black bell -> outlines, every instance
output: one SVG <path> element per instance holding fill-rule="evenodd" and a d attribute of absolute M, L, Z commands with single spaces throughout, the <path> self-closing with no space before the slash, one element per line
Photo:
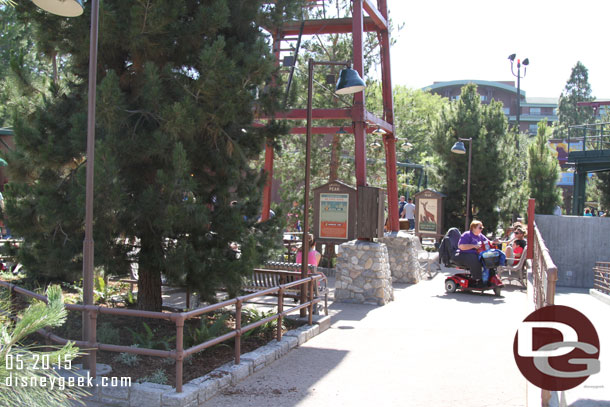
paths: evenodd
<path fill-rule="evenodd" d="M 340 71 L 339 79 L 336 86 L 336 93 L 341 95 L 357 93 L 365 89 L 366 85 L 356 70 L 350 68 L 346 68 Z"/>

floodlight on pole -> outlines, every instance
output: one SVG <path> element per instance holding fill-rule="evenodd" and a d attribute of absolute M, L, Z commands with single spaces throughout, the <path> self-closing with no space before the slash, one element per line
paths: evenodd
<path fill-rule="evenodd" d="M 516 120 L 517 132 L 520 132 L 520 105 L 521 101 L 520 88 L 520 79 L 526 77 L 526 68 L 529 64 L 529 58 L 525 58 L 521 63 L 521 59 L 517 59 L 517 73 L 515 73 L 513 64 L 516 58 L 516 54 L 511 54 L 508 58 L 511 64 L 511 72 L 513 76 L 517 77 L 517 107 Z M 524 67 L 524 73 L 522 77 L 520 74 L 520 69 L 522 64 Z M 519 150 L 519 141 L 517 137 L 516 145 Z"/>
<path fill-rule="evenodd" d="M 379 126 L 377 126 L 377 128 L 371 133 L 373 134 L 382 136 L 388 133 Z"/>
<path fill-rule="evenodd" d="M 410 143 L 406 138 L 405 140 L 401 145 L 402 148 L 405 149 L 409 150 L 410 149 L 413 147 L 412 143 Z"/>
<path fill-rule="evenodd" d="M 466 150 L 463 141 L 469 141 L 468 156 L 468 162 L 467 189 L 466 204 L 465 231 L 469 230 L 470 216 L 470 194 L 471 172 L 472 144 L 472 138 L 459 138 L 457 142 L 453 146 L 450 152 L 462 155 L 466 153 Z"/>

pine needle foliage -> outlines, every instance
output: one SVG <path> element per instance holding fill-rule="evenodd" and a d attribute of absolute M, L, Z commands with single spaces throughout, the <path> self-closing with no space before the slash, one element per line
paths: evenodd
<path fill-rule="evenodd" d="M 529 158 L 528 177 L 528 187 L 530 197 L 536 199 L 536 213 L 543 214 L 552 214 L 556 206 L 560 203 L 562 198 L 560 189 L 557 185 L 559 174 L 559 165 L 551 150 L 548 141 L 551 135 L 551 128 L 547 126 L 545 121 L 538 122 L 538 132 L 535 140 L 529 147 L 528 154 Z"/>
<path fill-rule="evenodd" d="M 79 353 L 79 349 L 71 342 L 52 351 L 42 351 L 36 346 L 22 344 L 23 340 L 28 336 L 43 328 L 60 326 L 65 322 L 67 313 L 64 307 L 61 289 L 57 285 L 47 288 L 48 304 L 36 301 L 18 316 L 18 322 L 12 322 L 5 313 L 0 315 L 0 361 L 0 405 L 8 407 L 31 406 L 65 407 L 72 400 L 77 401 L 87 395 L 85 389 L 75 386 L 71 387 L 66 384 L 60 386 L 61 379 L 59 373 L 55 370 L 46 366 L 46 360 L 51 365 L 58 365 L 65 368 L 67 361 L 72 361 Z M 0 309 L 9 310 L 9 302 L 5 296 L 0 301 Z M 51 387 L 51 381 L 57 385 Z"/>

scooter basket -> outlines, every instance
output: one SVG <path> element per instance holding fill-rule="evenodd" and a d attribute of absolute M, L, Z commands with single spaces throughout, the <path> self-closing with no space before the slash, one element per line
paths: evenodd
<path fill-rule="evenodd" d="M 500 264 L 500 255 L 501 254 L 496 251 L 488 251 L 481 254 L 482 261 L 485 268 L 489 269 L 498 267 Z"/>

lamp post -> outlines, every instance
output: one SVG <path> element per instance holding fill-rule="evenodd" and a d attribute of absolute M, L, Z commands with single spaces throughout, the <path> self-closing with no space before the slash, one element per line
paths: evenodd
<path fill-rule="evenodd" d="M 463 141 L 469 141 L 468 154 L 468 164 L 467 187 L 466 206 L 465 231 L 469 229 L 470 217 L 470 195 L 471 173 L 471 168 L 472 146 L 472 138 L 459 138 L 457 142 L 452 146 L 451 150 L 452 153 L 461 154 L 465 154 L 466 150 Z"/>
<path fill-rule="evenodd" d="M 529 64 L 529 59 L 525 58 L 521 63 L 521 59 L 517 59 L 517 72 L 515 75 L 514 68 L 514 61 L 516 57 L 516 54 L 511 54 L 508 58 L 511 63 L 511 72 L 513 76 L 517 77 L 517 112 L 516 116 L 517 126 L 517 131 L 520 132 L 520 79 L 525 77 L 526 73 L 526 68 Z M 524 73 L 522 77 L 520 74 L 520 69 L 522 64 L 524 67 Z M 517 138 L 517 149 L 519 146 Z"/>
<path fill-rule="evenodd" d="M 353 94 L 364 90 L 365 84 L 357 72 L 349 67 L 349 62 L 338 62 L 324 61 L 317 62 L 310 58 L 308 65 L 308 89 L 306 134 L 305 181 L 304 204 L 301 271 L 301 278 L 306 278 L 308 273 L 308 265 L 309 243 L 308 237 L 309 227 L 309 205 L 310 183 L 311 140 L 313 113 L 313 82 L 314 66 L 319 65 L 342 66 L 347 66 L 340 73 L 338 81 L 336 85 L 335 93 L 340 94 Z M 306 302 L 306 290 L 301 289 L 301 303 Z M 300 315 L 305 317 L 305 310 L 301 309 Z"/>
<path fill-rule="evenodd" d="M 95 132 L 96 88 L 98 30 L 99 12 L 99 0 L 91 0 L 91 7 L 90 45 L 89 54 L 88 99 L 87 142 L 86 155 L 87 159 L 86 166 L 86 196 L 85 219 L 85 235 L 83 245 L 83 305 L 93 305 L 93 281 L 94 251 L 93 228 L 94 162 Z M 31 0 L 40 8 L 54 14 L 65 17 L 75 17 L 81 15 L 84 10 L 82 0 Z M 90 350 L 88 358 L 85 359 L 85 367 L 89 367 L 91 376 L 96 378 L 96 363 L 95 350 Z M 83 340 L 90 342 L 91 322 L 87 311 L 83 316 Z"/>

